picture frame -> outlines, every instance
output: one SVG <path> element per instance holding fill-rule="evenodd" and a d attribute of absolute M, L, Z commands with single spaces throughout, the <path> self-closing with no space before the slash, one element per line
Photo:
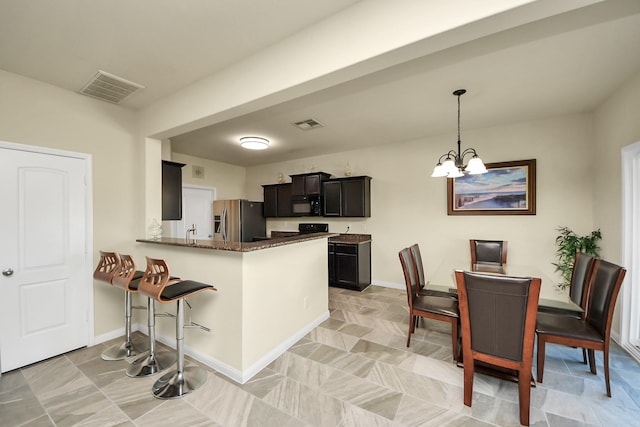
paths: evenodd
<path fill-rule="evenodd" d="M 488 173 L 477 175 L 465 175 L 461 177 L 447 179 L 447 193 L 448 215 L 536 215 L 536 159 L 523 160 L 485 164 Z"/>

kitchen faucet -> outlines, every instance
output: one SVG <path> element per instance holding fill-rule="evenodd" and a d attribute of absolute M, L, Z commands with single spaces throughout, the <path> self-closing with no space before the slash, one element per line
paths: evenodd
<path fill-rule="evenodd" d="M 195 244 L 196 242 L 194 238 L 193 243 L 190 241 L 189 236 L 190 231 L 195 236 L 196 232 L 197 234 L 197 229 L 195 223 L 194 225 L 193 223 L 191 228 L 186 230 L 186 234 L 185 241 L 186 239 L 186 244 Z"/>

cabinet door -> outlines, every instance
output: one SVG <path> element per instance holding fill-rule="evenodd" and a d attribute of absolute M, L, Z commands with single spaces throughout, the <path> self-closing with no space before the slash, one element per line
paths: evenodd
<path fill-rule="evenodd" d="M 336 282 L 335 267 L 335 244 L 329 242 L 328 247 L 328 280 L 329 284 L 333 284 Z"/>
<path fill-rule="evenodd" d="M 305 177 L 303 176 L 292 176 L 292 193 L 290 193 L 294 196 L 301 196 L 305 195 Z"/>
<path fill-rule="evenodd" d="M 335 279 L 337 284 L 353 287 L 358 287 L 358 254 L 351 254 L 336 252 L 335 255 Z"/>
<path fill-rule="evenodd" d="M 264 196 L 263 198 L 264 202 L 263 209 L 263 213 L 265 217 L 274 217 L 278 216 L 278 203 L 277 194 L 278 196 L 277 186 L 273 185 L 263 186 L 263 192 Z"/>
<path fill-rule="evenodd" d="M 370 188 L 369 180 L 363 179 L 356 180 L 346 180 L 342 181 L 342 216 L 349 217 L 366 217 L 370 216 Z"/>
<path fill-rule="evenodd" d="M 321 184 L 320 175 L 309 175 L 305 177 L 305 194 L 310 195 L 320 194 L 321 190 Z"/>
<path fill-rule="evenodd" d="M 342 212 L 341 205 L 342 207 L 342 202 L 341 181 L 329 181 L 323 183 L 323 197 L 324 195 L 323 204 L 323 216 L 341 216 Z"/>
<path fill-rule="evenodd" d="M 291 200 L 292 192 L 292 184 L 282 184 L 277 186 L 277 217 L 289 217 L 293 216 Z"/>
<path fill-rule="evenodd" d="M 182 220 L 182 168 L 185 164 L 167 161 L 162 161 L 162 220 Z"/>

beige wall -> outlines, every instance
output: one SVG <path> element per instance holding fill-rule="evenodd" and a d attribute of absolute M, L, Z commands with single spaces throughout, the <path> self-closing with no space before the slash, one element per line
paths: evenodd
<path fill-rule="evenodd" d="M 640 141 L 640 72 L 616 91 L 594 113 L 594 124 L 595 156 L 597 160 L 594 165 L 594 221 L 595 227 L 600 227 L 603 233 L 602 252 L 603 257 L 609 259 L 613 262 L 621 262 L 621 220 L 622 216 L 621 185 L 621 148 Z"/>
<path fill-rule="evenodd" d="M 622 190 L 621 181 L 621 149 L 626 146 L 640 141 L 640 121 L 637 116 L 640 109 L 640 72 L 618 89 L 595 111 L 594 120 L 595 156 L 597 160 L 594 165 L 595 186 L 594 199 L 594 221 L 595 227 L 600 227 L 603 233 L 602 257 L 617 263 L 622 263 L 622 203 L 621 194 Z M 620 291 L 616 312 L 614 316 L 612 329 L 615 335 L 620 333 L 620 323 L 619 312 L 624 292 Z M 624 286 L 630 286 L 629 273 Z M 634 266 L 624 265 L 628 269 Z"/>
<path fill-rule="evenodd" d="M 217 200 L 246 198 L 245 194 L 246 168 L 195 157 L 179 153 L 173 152 L 171 157 L 173 161 L 186 164 L 182 171 L 183 184 L 190 184 L 208 187 L 216 189 L 216 196 Z M 193 165 L 204 167 L 204 178 L 193 177 Z"/>
<path fill-rule="evenodd" d="M 509 241 L 509 259 L 512 263 L 537 265 L 550 276 L 556 277 L 552 264 L 554 260 L 556 227 L 566 225 L 580 233 L 590 232 L 593 225 L 592 204 L 593 168 L 592 116 L 585 113 L 484 129 L 464 130 L 462 134 L 463 148 L 471 146 L 477 149 L 486 162 L 495 162 L 537 158 L 537 216 L 448 216 L 446 208 L 446 181 L 429 177 L 439 155 L 454 147 L 455 134 L 337 154 L 247 168 L 247 193 L 250 198 L 261 196 L 261 184 L 277 182 L 278 173 L 299 173 L 313 165 L 318 169 L 342 177 L 345 163 L 349 162 L 354 174 L 372 176 L 372 217 L 365 219 L 334 219 L 320 218 L 314 221 L 328 222 L 332 232 L 344 232 L 347 224 L 351 224 L 351 232 L 372 234 L 372 277 L 374 282 L 404 283 L 397 253 L 402 248 L 416 242 L 420 244 L 428 275 L 447 257 L 468 256 L 468 238 L 505 239 Z M 296 230 L 298 219 L 274 220 L 267 226 L 272 230 Z"/>
<path fill-rule="evenodd" d="M 93 237 L 94 247 L 89 249 L 95 266 L 99 249 L 127 252 L 132 250 L 139 225 L 137 219 L 143 211 L 141 194 L 142 146 L 136 142 L 136 118 L 133 113 L 120 107 L 114 106 L 43 83 L 0 70 L 0 140 L 17 143 L 92 154 L 93 192 Z M 97 282 L 94 286 L 95 312 L 95 334 L 98 335 L 123 328 L 123 296 L 122 291 Z"/>

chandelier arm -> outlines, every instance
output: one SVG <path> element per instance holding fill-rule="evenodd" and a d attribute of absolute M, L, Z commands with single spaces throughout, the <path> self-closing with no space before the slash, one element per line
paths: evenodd
<path fill-rule="evenodd" d="M 473 148 L 466 148 L 460 155 L 460 157 L 463 159 L 466 155 L 471 154 L 473 154 L 474 158 L 478 156 L 476 150 Z"/>

